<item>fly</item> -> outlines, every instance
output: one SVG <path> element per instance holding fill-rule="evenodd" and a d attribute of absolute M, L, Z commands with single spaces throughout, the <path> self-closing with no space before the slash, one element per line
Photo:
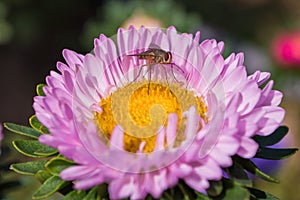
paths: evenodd
<path fill-rule="evenodd" d="M 147 62 L 147 64 L 142 65 L 137 76 L 133 82 L 139 77 L 143 67 L 148 66 L 149 76 L 148 95 L 149 93 L 151 77 L 151 71 L 153 66 L 159 64 L 165 71 L 167 77 L 167 72 L 163 64 L 170 64 L 173 75 L 176 81 L 178 82 L 174 74 L 173 69 L 173 65 L 177 67 L 183 74 L 184 72 L 182 69 L 172 62 L 172 53 L 168 51 L 165 51 L 159 48 L 154 48 L 152 47 L 145 51 L 137 54 L 131 54 L 126 56 L 137 56 L 139 60 L 146 60 Z"/>

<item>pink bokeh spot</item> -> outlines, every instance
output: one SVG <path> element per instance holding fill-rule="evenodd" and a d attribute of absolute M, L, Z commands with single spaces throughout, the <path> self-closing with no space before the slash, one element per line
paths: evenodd
<path fill-rule="evenodd" d="M 289 33 L 285 33 L 277 36 L 274 40 L 272 44 L 272 52 L 274 56 L 274 57 L 279 63 L 284 65 L 287 66 L 295 67 L 295 68 L 300 66 L 300 30 Z"/>

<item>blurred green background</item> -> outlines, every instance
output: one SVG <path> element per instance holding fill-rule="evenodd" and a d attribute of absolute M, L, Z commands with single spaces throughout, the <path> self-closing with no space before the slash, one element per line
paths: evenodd
<path fill-rule="evenodd" d="M 89 52 L 93 45 L 93 38 L 102 33 L 110 36 L 116 33 L 118 27 L 122 26 L 126 28 L 129 24 L 166 27 L 173 25 L 181 32 L 193 32 L 200 30 L 202 39 L 214 38 L 220 41 L 225 41 L 225 57 L 231 52 L 245 52 L 245 64 L 249 73 L 259 70 L 272 72 L 272 77 L 275 81 L 275 87 L 283 92 L 285 96 L 282 105 L 286 110 L 285 124 L 290 127 L 290 136 L 286 139 L 287 146 L 299 147 L 300 95 L 300 0 L 191 0 L 187 1 L 179 0 L 154 0 L 148 1 L 120 0 L 88 0 L 84 1 L 74 0 L 53 0 L 49 1 L 33 0 L 0 0 L 0 89 L 1 93 L 0 104 L 0 122 L 11 122 L 28 125 L 28 118 L 34 113 L 32 107 L 35 86 L 39 83 L 43 83 L 50 70 L 55 70 L 56 61 L 63 61 L 61 53 L 64 48 L 71 49 L 81 53 Z M 299 154 L 284 161 L 282 166 L 276 170 L 274 176 L 281 180 L 281 184 L 277 185 L 258 181 L 258 186 L 283 199 L 292 200 L 299 200 L 300 181 Z M 29 190 L 37 183 L 29 178 L 22 177 L 22 182 L 26 185 L 13 191 L 7 191 L 7 195 L 13 199 L 29 199 L 33 191 Z M 12 151 L 10 158 L 0 159 L 0 164 L 6 160 L 25 159 L 20 155 Z M 6 131 L 4 143 L 8 147 L 12 137 Z M 282 48 L 288 48 L 288 55 L 280 55 Z M 15 175 L 4 175 L 9 177 Z"/>

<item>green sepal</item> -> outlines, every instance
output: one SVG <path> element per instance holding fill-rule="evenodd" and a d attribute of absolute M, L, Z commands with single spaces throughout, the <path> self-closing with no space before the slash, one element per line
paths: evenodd
<path fill-rule="evenodd" d="M 57 153 L 57 151 L 56 149 L 45 145 L 40 143 L 39 141 L 33 140 L 16 140 L 12 142 L 14 147 L 22 154 L 30 157 L 39 158 L 51 156 Z"/>
<path fill-rule="evenodd" d="M 94 187 L 93 187 L 83 199 L 84 200 L 97 200 L 98 198 L 97 199 L 97 195 L 98 197 L 97 192 L 99 188 L 98 186 Z"/>
<path fill-rule="evenodd" d="M 173 192 L 171 189 L 170 191 L 170 195 L 173 197 L 177 197 L 173 199 L 175 200 L 187 200 L 194 199 L 195 197 L 195 193 L 193 189 L 186 184 L 183 180 L 179 180 L 179 181 L 176 186 L 175 185 Z M 169 199 L 168 196 L 167 197 L 166 195 L 167 199 Z"/>
<path fill-rule="evenodd" d="M 45 84 L 38 84 L 36 87 L 36 92 L 38 96 L 45 96 L 45 94 L 43 90 L 43 87 L 47 85 Z"/>
<path fill-rule="evenodd" d="M 248 175 L 244 169 L 239 163 L 235 162 L 232 163 L 234 164 L 230 167 L 226 169 L 226 171 L 231 180 L 235 181 L 244 186 L 252 187 L 251 186 L 253 185 L 252 181 L 248 176 Z"/>
<path fill-rule="evenodd" d="M 38 149 L 34 152 L 35 154 L 40 156 L 45 157 L 53 156 L 53 155 L 58 153 L 58 151 L 54 148 L 50 147 L 46 145 L 44 145 L 44 147 L 40 149 Z"/>
<path fill-rule="evenodd" d="M 36 179 L 42 183 L 46 181 L 48 179 L 53 176 L 49 171 L 45 170 L 39 170 L 35 175 Z"/>
<path fill-rule="evenodd" d="M 265 173 L 258 168 L 251 160 L 242 158 L 237 156 L 234 156 L 233 158 L 235 162 L 239 163 L 244 169 L 253 174 L 269 182 L 278 183 L 279 183 L 279 180 L 276 179 Z"/>
<path fill-rule="evenodd" d="M 214 197 L 219 196 L 221 193 L 223 189 L 223 185 L 222 181 L 210 181 L 210 186 L 206 191 L 209 196 Z"/>
<path fill-rule="evenodd" d="M 70 192 L 66 195 L 64 196 L 62 200 L 81 200 L 86 196 L 86 192 L 84 191 L 75 190 L 71 192 Z"/>
<path fill-rule="evenodd" d="M 10 169 L 18 173 L 26 175 L 34 175 L 40 170 L 46 170 L 45 165 L 47 161 L 43 160 L 38 161 L 30 162 L 20 163 L 12 164 L 10 167 Z"/>
<path fill-rule="evenodd" d="M 253 188 L 247 188 L 249 191 L 252 198 L 256 200 L 279 200 L 279 198 L 278 198 L 273 195 L 263 191 Z"/>
<path fill-rule="evenodd" d="M 108 189 L 108 184 L 104 183 L 98 186 L 98 193 L 99 197 L 103 198 L 104 199 L 109 198 Z"/>
<path fill-rule="evenodd" d="M 4 123 L 4 127 L 8 129 L 9 131 L 22 135 L 30 137 L 34 139 L 38 139 L 41 134 L 41 133 L 36 130 L 32 128 L 20 125 L 19 125 L 12 123 Z"/>
<path fill-rule="evenodd" d="M 277 149 L 261 147 L 262 148 L 259 148 L 256 155 L 254 156 L 257 158 L 259 158 L 271 160 L 279 160 L 287 158 L 295 154 L 298 150 L 297 148 L 288 148 L 282 149 L 284 148 Z"/>
<path fill-rule="evenodd" d="M 52 176 L 43 183 L 36 191 L 32 196 L 32 199 L 43 199 L 49 197 L 55 193 L 56 192 L 65 187 L 68 183 L 69 182 L 64 181 L 57 176 Z"/>
<path fill-rule="evenodd" d="M 257 135 L 252 138 L 258 143 L 260 147 L 264 147 L 269 146 L 276 144 L 282 140 L 288 132 L 289 131 L 288 127 L 284 126 L 281 126 L 277 128 L 271 135 L 267 136 L 261 136 Z"/>
<path fill-rule="evenodd" d="M 208 196 L 203 194 L 196 191 L 195 190 L 196 197 L 197 195 L 196 200 L 211 200 Z"/>
<path fill-rule="evenodd" d="M 222 195 L 221 199 L 224 200 L 234 200 L 232 199 L 246 200 L 250 199 L 250 192 L 244 187 L 238 183 L 236 182 L 231 181 L 227 179 L 223 179 L 224 188 L 225 188 Z"/>
<path fill-rule="evenodd" d="M 75 164 L 71 161 L 63 157 L 56 157 L 47 162 L 46 167 L 51 174 L 59 176 L 60 172 L 65 169 Z"/>
<path fill-rule="evenodd" d="M 37 119 L 36 115 L 32 115 L 29 119 L 29 122 L 32 128 L 42 133 L 47 134 L 49 133 L 49 130 Z"/>

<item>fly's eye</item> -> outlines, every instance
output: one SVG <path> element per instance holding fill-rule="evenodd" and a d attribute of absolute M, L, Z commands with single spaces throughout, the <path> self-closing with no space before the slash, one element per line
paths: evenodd
<path fill-rule="evenodd" d="M 167 62 L 171 61 L 172 60 L 172 56 L 170 52 L 166 52 L 168 53 L 165 53 L 164 57 L 164 61 Z"/>

